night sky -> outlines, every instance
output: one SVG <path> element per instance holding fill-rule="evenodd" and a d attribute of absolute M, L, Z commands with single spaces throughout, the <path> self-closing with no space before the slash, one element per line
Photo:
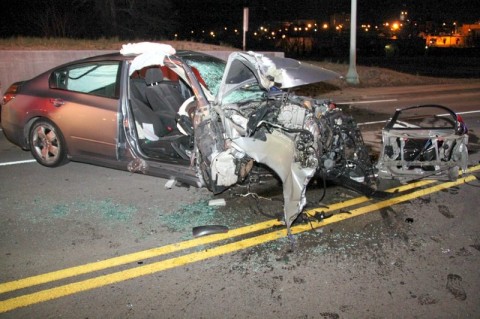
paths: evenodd
<path fill-rule="evenodd" d="M 335 13 L 349 13 L 351 0 L 201 0 L 76 0 L 69 1 L 59 0 L 1 0 L 0 5 L 2 16 L 0 24 L 0 37 L 9 37 L 18 35 L 29 36 L 42 36 L 39 30 L 52 22 L 47 19 L 48 6 L 57 5 L 59 16 L 66 16 L 67 23 L 77 23 L 72 29 L 80 37 L 111 36 L 111 30 L 108 26 L 111 22 L 103 9 L 107 3 L 115 3 L 119 8 L 119 17 L 130 3 L 134 3 L 143 10 L 140 14 L 121 26 L 126 34 L 149 37 L 149 29 L 156 28 L 151 34 L 170 35 L 176 32 L 204 28 L 216 28 L 224 26 L 242 28 L 242 8 L 247 5 L 250 9 L 250 24 L 251 28 L 270 21 L 288 21 L 302 19 L 314 19 L 321 22 L 328 22 L 331 15 Z M 407 10 L 411 20 L 443 22 L 474 23 L 480 20 L 480 0 L 457 0 L 453 1 L 439 0 L 358 0 L 358 22 L 378 24 L 398 17 L 401 10 Z M 140 21 L 148 16 L 149 21 L 143 25 L 136 25 L 136 21 Z M 103 30 L 101 35 L 97 30 Z"/>
<path fill-rule="evenodd" d="M 279 20 L 312 19 L 328 21 L 328 17 L 333 13 L 350 12 L 351 0 L 303 0 L 298 1 L 286 0 L 252 0 L 248 1 L 236 0 L 204 0 L 200 1 L 178 1 L 178 6 L 184 11 L 186 16 L 198 17 L 197 23 L 207 20 L 215 24 L 227 21 L 241 21 L 241 9 L 246 3 L 250 8 L 252 22 Z M 400 11 L 406 9 L 412 19 L 422 19 L 458 21 L 471 23 L 480 20 L 480 0 L 457 0 L 453 1 L 437 0 L 357 0 L 359 21 L 372 22 L 381 22 L 399 15 Z"/>

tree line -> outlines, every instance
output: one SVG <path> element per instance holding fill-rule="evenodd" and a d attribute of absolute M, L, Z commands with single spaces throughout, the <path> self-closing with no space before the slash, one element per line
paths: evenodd
<path fill-rule="evenodd" d="M 0 37 L 24 36 L 82 38 L 117 37 L 124 39 L 134 39 L 140 37 L 145 37 L 153 39 L 161 39 L 171 35 L 177 27 L 176 16 L 178 14 L 171 0 L 72 0 L 68 1 L 62 0 L 2 0 L 0 6 L 2 14 L 0 28 Z"/>

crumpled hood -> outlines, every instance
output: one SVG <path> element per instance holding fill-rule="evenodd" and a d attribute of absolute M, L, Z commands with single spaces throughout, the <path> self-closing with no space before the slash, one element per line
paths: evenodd
<path fill-rule="evenodd" d="M 286 89 L 333 79 L 340 78 L 340 74 L 323 68 L 289 58 L 271 57 L 252 52 L 235 52 L 230 54 L 220 88 L 216 100 L 216 104 L 222 104 L 223 98 L 237 88 L 250 83 L 258 82 L 259 86 L 268 91 L 271 87 L 275 86 L 281 89 Z"/>

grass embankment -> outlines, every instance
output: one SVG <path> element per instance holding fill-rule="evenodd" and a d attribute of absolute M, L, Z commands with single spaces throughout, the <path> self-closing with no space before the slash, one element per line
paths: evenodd
<path fill-rule="evenodd" d="M 135 42 L 151 41 L 149 40 L 142 40 L 140 39 L 128 41 L 119 40 L 118 38 L 100 38 L 95 40 L 81 39 L 57 38 L 46 38 L 24 37 L 15 37 L 13 38 L 0 39 L 0 50 L 119 50 L 123 44 Z M 233 50 L 238 50 L 232 47 L 208 44 L 188 41 L 152 41 L 169 44 L 173 46 L 178 50 L 218 51 Z"/>
<path fill-rule="evenodd" d="M 430 77 L 413 74 L 404 73 L 385 68 L 368 66 L 357 65 L 356 67 L 360 82 L 359 87 L 381 87 L 404 86 L 447 84 L 463 83 L 472 81 L 472 79 L 446 78 L 440 77 Z M 346 75 L 349 67 L 348 63 L 319 62 L 315 61 L 308 61 L 311 63 L 339 73 L 342 75 Z M 328 82 L 340 88 L 344 88 L 350 86 L 343 80 L 336 80 Z"/>

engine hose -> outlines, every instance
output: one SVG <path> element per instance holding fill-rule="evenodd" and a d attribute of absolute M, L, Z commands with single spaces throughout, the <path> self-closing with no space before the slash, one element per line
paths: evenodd
<path fill-rule="evenodd" d="M 292 129 L 284 127 L 280 125 L 265 121 L 264 122 L 263 120 L 259 122 L 257 126 L 258 127 L 264 124 L 269 125 L 276 128 L 283 130 L 290 133 L 307 133 L 311 135 L 313 134 L 309 131 L 305 129 Z"/>

